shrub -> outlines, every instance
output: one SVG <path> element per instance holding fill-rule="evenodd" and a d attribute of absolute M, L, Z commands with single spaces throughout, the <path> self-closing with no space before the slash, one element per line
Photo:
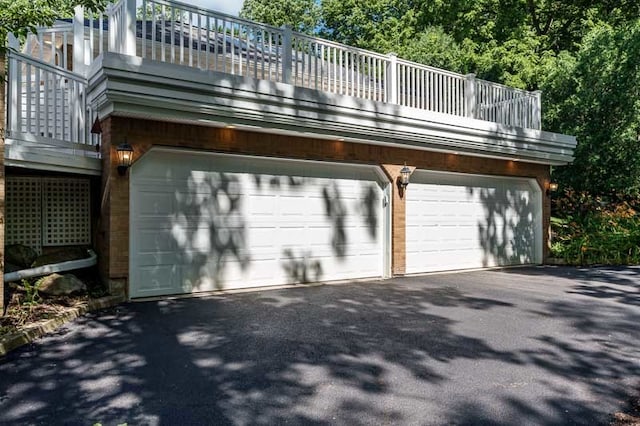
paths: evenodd
<path fill-rule="evenodd" d="M 569 189 L 552 201 L 552 239 L 551 252 L 552 256 L 564 259 L 568 264 L 581 265 L 606 264 L 611 265 L 640 264 L 640 199 L 614 194 L 606 196 L 593 196 L 584 192 L 576 192 Z"/>

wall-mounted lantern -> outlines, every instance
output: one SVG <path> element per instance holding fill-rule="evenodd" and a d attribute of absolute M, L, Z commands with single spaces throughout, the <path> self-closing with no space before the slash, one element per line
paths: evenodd
<path fill-rule="evenodd" d="M 404 167 L 400 170 L 400 174 L 397 178 L 397 185 L 399 192 L 399 197 L 402 198 L 406 189 L 409 183 L 410 177 L 412 170 L 407 166 L 405 161 Z"/>
<path fill-rule="evenodd" d="M 408 186 L 411 173 L 411 169 L 407 166 L 405 161 L 404 167 L 400 170 L 400 175 L 398 178 L 398 184 L 402 189 L 406 189 L 407 185 Z"/>
<path fill-rule="evenodd" d="M 554 182 L 550 182 L 548 186 L 547 193 L 547 194 L 549 197 L 551 193 L 557 191 L 558 189 L 558 183 Z"/>
<path fill-rule="evenodd" d="M 125 139 L 125 142 L 117 146 L 116 151 L 117 149 L 118 163 L 117 170 L 120 176 L 125 176 L 127 169 L 131 166 L 133 158 L 133 153 L 134 151 L 131 145 L 128 144 Z"/>

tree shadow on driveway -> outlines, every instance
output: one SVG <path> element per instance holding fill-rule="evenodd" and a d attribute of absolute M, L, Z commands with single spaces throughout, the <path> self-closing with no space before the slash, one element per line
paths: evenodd
<path fill-rule="evenodd" d="M 605 403 L 621 394 L 617 379 L 637 372 L 637 365 L 619 350 L 617 339 L 611 349 L 582 339 L 576 317 L 585 306 L 566 307 L 534 301 L 531 309 L 517 298 L 497 297 L 460 284 L 465 274 L 436 279 L 424 278 L 286 290 L 132 304 L 90 315 L 27 348 L 15 352 L 0 361 L 0 423 L 48 423 L 53 417 L 69 424 L 128 422 L 132 424 L 379 424 L 506 423 L 523 417 L 536 424 L 591 423 L 602 418 L 602 407 L 589 403 L 588 398 L 602 396 Z M 539 331 L 518 323 L 515 316 L 524 316 L 543 325 Z M 562 321 L 562 330 L 550 328 L 551 321 Z M 635 333 L 623 328 L 619 338 Z"/>

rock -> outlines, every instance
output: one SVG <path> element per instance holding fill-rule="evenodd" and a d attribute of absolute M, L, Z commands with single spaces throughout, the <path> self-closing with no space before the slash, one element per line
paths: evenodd
<path fill-rule="evenodd" d="M 73 274 L 68 274 L 62 275 L 54 273 L 38 280 L 36 285 L 39 293 L 46 295 L 58 296 L 61 295 L 70 295 L 74 293 L 79 293 L 86 292 L 86 285 Z"/>
<path fill-rule="evenodd" d="M 73 260 L 83 259 L 88 257 L 87 250 L 79 247 L 70 247 L 47 253 L 37 257 L 32 263 L 32 267 L 37 267 L 45 265 L 58 263 Z"/>
<path fill-rule="evenodd" d="M 16 265 L 21 269 L 30 268 L 35 259 L 38 257 L 38 253 L 32 248 L 24 245 L 17 244 L 5 247 L 5 262 Z"/>

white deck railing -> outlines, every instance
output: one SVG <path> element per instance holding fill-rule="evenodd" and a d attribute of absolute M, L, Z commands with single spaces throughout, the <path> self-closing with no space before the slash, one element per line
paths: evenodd
<path fill-rule="evenodd" d="M 135 36 L 128 39 L 136 46 L 122 47 L 117 51 L 129 50 L 140 57 L 279 82 L 287 83 L 323 91 L 396 104 L 437 112 L 480 119 L 517 127 L 540 128 L 540 95 L 477 79 L 472 75 L 462 75 L 396 58 L 395 55 L 383 55 L 294 32 L 285 27 L 278 28 L 195 7 L 172 0 L 144 0 L 138 4 Z M 127 9 L 126 3 L 134 0 L 120 0 L 117 14 Z"/>
<path fill-rule="evenodd" d="M 541 91 L 530 92 L 482 80 L 477 80 L 475 90 L 475 111 L 474 116 L 479 119 L 513 126 L 537 129 L 541 129 L 541 112 L 540 108 L 541 100 Z"/>
<path fill-rule="evenodd" d="M 389 96 L 387 84 L 387 75 L 390 63 L 387 56 L 364 50 L 293 32 L 284 27 L 285 40 L 291 40 L 291 58 L 286 60 L 285 64 L 291 63 L 291 78 L 287 82 L 300 86 L 328 92 L 352 96 L 384 102 L 388 101 Z M 283 49 L 288 52 L 288 42 Z"/>
<path fill-rule="evenodd" d="M 9 52 L 8 59 L 10 80 L 8 86 L 8 118 L 7 135 L 9 139 L 36 146 L 66 148 L 74 153 L 95 152 L 95 146 L 98 142 L 98 135 L 93 135 L 90 131 L 95 115 L 87 104 L 87 79 L 56 65 L 52 65 L 16 52 Z"/>
<path fill-rule="evenodd" d="M 478 79 L 473 74 L 463 75 L 400 59 L 393 54 L 384 55 L 297 33 L 286 27 L 278 28 L 169 0 L 120 0 L 107 8 L 108 26 L 102 16 L 86 19 L 78 7 L 73 25 L 59 28 L 53 37 L 73 39 L 73 69 L 82 71 L 103 51 L 107 39 L 109 51 L 165 62 L 294 85 L 307 88 L 441 113 L 484 120 L 510 126 L 537 129 L 541 128 L 540 92 L 529 92 Z M 70 27 L 73 31 L 72 38 L 68 32 Z M 58 55 L 67 56 L 66 50 Z"/>

